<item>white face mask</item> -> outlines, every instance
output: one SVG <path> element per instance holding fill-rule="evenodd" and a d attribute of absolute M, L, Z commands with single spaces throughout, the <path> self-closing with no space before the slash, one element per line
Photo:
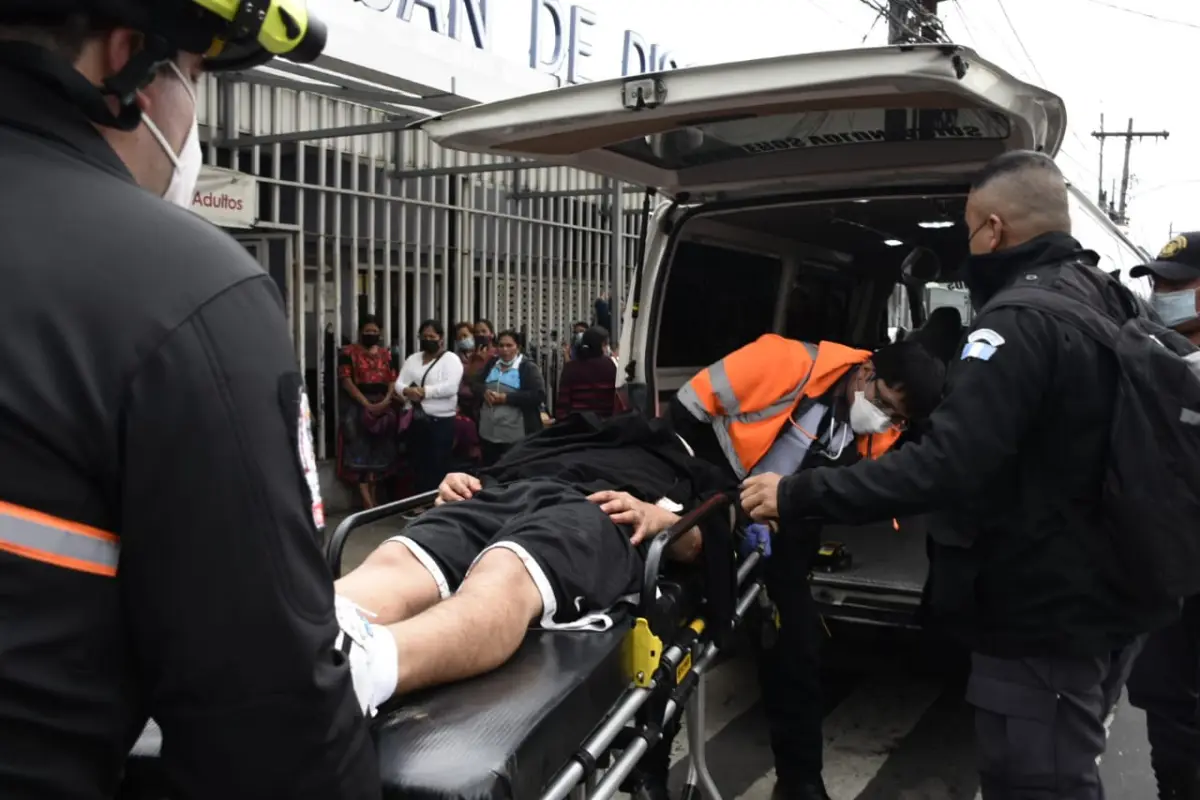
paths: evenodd
<path fill-rule="evenodd" d="M 889 429 L 892 425 L 890 417 L 873 403 L 865 397 L 865 391 L 856 391 L 850 410 L 849 421 L 852 430 L 858 435 L 876 434 L 881 433 Z"/>
<path fill-rule="evenodd" d="M 196 117 L 196 96 L 191 82 L 173 62 L 166 64 L 181 82 L 191 98 L 193 105 L 193 119 L 191 127 L 180 151 L 177 155 L 158 126 L 147 115 L 143 115 L 143 122 L 159 144 L 174 167 L 172 177 L 163 197 L 167 201 L 185 208 L 191 209 L 195 188 L 201 169 L 203 160 L 198 131 L 198 121 Z"/>

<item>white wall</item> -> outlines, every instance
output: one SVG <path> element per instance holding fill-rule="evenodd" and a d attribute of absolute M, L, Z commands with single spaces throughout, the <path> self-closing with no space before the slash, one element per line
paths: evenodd
<path fill-rule="evenodd" d="M 603 79 L 680 64 L 678 56 L 638 29 L 638 19 L 631 12 L 633 5 L 605 0 L 590 0 L 576 4 L 561 0 L 310 0 L 309 6 L 330 28 L 329 42 L 320 64 L 326 68 L 385 86 L 422 95 L 445 93 L 482 102 L 550 89 L 569 82 Z M 537 20 L 537 69 L 530 68 L 535 12 Z"/>

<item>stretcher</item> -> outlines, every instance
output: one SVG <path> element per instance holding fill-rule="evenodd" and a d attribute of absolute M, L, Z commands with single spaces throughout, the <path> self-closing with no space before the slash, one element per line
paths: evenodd
<path fill-rule="evenodd" d="M 503 667 L 480 677 L 410 695 L 384 706 L 371 724 L 378 751 L 385 798 L 412 800 L 556 800 L 571 797 L 604 800 L 614 795 L 645 754 L 685 715 L 689 740 L 689 765 L 684 798 L 721 799 L 707 765 L 704 738 L 705 678 L 727 633 L 741 622 L 762 590 L 759 566 L 764 547 L 748 552 L 737 565 L 733 607 L 719 626 L 708 624 L 705 583 L 694 570 L 666 563 L 666 548 L 694 525 L 733 518 L 733 496 L 716 495 L 651 541 L 645 561 L 645 579 L 640 599 L 606 632 L 531 630 L 518 652 Z M 349 536 L 360 527 L 431 506 L 436 493 L 427 493 L 351 515 L 336 528 L 326 548 L 333 575 L 340 575 L 343 549 Z M 156 731 L 149 728 L 131 754 L 123 800 L 165 799 L 152 770 L 161 744 Z"/>

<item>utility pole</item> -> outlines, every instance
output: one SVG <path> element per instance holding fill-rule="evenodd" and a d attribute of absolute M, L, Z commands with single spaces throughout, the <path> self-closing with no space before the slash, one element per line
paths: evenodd
<path fill-rule="evenodd" d="M 913 44 L 925 42 L 949 42 L 937 14 L 938 4 L 944 0 L 886 0 L 886 6 L 876 4 L 888 18 L 888 44 Z M 930 110 L 917 110 L 914 120 L 909 118 L 909 112 L 904 109 L 890 109 L 885 111 L 884 119 L 885 131 L 897 135 L 915 135 L 921 138 L 933 138 L 937 129 L 953 123 L 953 117 Z"/>
<path fill-rule="evenodd" d="M 1133 119 L 1129 118 L 1126 132 L 1110 132 L 1104 130 L 1104 123 L 1102 115 L 1100 130 L 1092 132 L 1092 136 L 1100 141 L 1100 185 L 1098 201 L 1115 223 L 1128 225 L 1127 206 L 1130 172 L 1130 162 L 1133 139 L 1141 140 L 1146 138 L 1163 139 L 1169 138 L 1169 131 L 1134 131 Z M 1118 202 L 1114 205 L 1112 198 L 1106 198 L 1103 188 L 1103 156 L 1104 144 L 1107 138 L 1123 138 L 1125 142 L 1123 167 Z"/>
<path fill-rule="evenodd" d="M 888 32 L 888 44 L 909 44 L 923 42 L 945 42 L 946 38 L 937 14 L 938 4 L 944 0 L 887 0 Z"/>

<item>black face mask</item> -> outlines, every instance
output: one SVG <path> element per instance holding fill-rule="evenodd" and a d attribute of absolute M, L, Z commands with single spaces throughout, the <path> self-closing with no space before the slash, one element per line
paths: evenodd
<path fill-rule="evenodd" d="M 491 336 L 483 335 L 475 335 L 474 339 L 476 347 L 481 349 L 491 344 Z"/>
<path fill-rule="evenodd" d="M 1011 283 L 1020 272 L 1031 269 L 1043 264 L 1050 264 L 1086 254 L 1079 243 L 1067 233 L 1052 232 L 1034 238 L 1022 244 L 988 253 L 968 256 L 960 266 L 959 275 L 969 292 L 972 305 L 977 311 L 999 291 Z"/>
<path fill-rule="evenodd" d="M 363 334 L 361 337 L 361 341 L 364 346 L 369 348 L 377 345 L 380 340 L 380 334 Z"/>
<path fill-rule="evenodd" d="M 437 353 L 440 349 L 440 342 L 437 340 L 421 339 L 419 345 L 421 352 L 428 354 Z"/>

